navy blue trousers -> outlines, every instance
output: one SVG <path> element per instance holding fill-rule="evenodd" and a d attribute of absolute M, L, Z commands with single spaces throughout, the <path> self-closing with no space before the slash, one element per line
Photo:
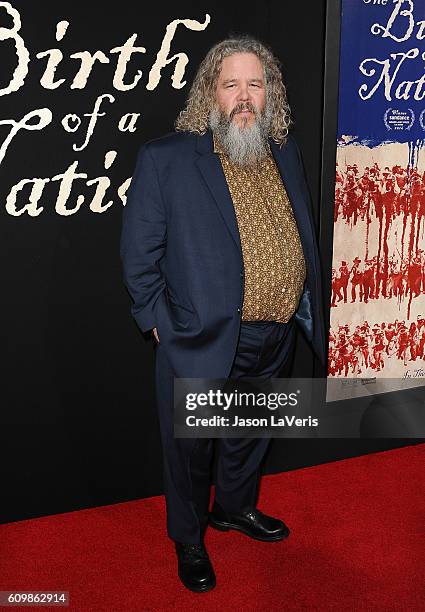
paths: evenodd
<path fill-rule="evenodd" d="M 256 506 L 261 464 L 270 442 L 270 438 L 175 439 L 173 433 L 174 428 L 173 411 L 173 373 L 160 342 L 156 347 L 156 393 L 162 441 L 164 465 L 164 485 L 167 513 L 167 533 L 173 540 L 185 543 L 201 543 L 207 526 L 211 479 L 211 466 L 215 442 L 217 445 L 217 468 L 215 498 L 222 508 L 229 512 L 238 512 Z M 292 318 L 288 323 L 268 322 L 242 322 L 235 357 L 229 377 L 239 379 L 257 377 L 264 379 L 289 376 L 295 340 L 295 325 Z"/>

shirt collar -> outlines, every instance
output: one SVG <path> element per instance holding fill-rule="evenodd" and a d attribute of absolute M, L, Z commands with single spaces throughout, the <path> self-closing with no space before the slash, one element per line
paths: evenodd
<path fill-rule="evenodd" d="M 224 154 L 224 151 L 220 142 L 214 133 L 213 132 L 213 137 L 214 153 L 223 154 Z"/>

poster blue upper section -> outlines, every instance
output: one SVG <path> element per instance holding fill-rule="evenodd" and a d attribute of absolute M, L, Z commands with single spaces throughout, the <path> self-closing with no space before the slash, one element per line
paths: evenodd
<path fill-rule="evenodd" d="M 425 134 L 425 0 L 342 0 L 338 133 L 339 144 L 349 143 L 355 137 L 355 141 L 372 146 L 385 142 L 409 142 L 424 141 Z"/>

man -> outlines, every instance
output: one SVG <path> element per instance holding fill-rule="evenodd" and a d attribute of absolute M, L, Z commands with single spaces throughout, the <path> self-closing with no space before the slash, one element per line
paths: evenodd
<path fill-rule="evenodd" d="M 348 285 L 350 277 L 350 271 L 349 269 L 346 261 L 341 261 L 341 265 L 339 269 L 339 276 L 341 280 L 341 285 L 343 293 L 343 297 L 344 303 L 347 303 L 347 293 Z"/>
<path fill-rule="evenodd" d="M 374 288 L 375 270 L 373 260 L 369 259 L 366 259 L 365 262 L 363 274 L 363 285 L 364 303 L 367 304 L 369 299 L 373 299 L 374 292 Z"/>
<path fill-rule="evenodd" d="M 363 297 L 363 289 L 362 280 L 363 274 L 360 268 L 361 259 L 357 256 L 353 259 L 353 264 L 350 271 L 352 288 L 351 293 L 351 303 L 354 303 L 356 300 L 356 287 L 359 286 L 359 300 L 362 301 Z"/>
<path fill-rule="evenodd" d="M 337 307 L 336 300 L 338 297 L 338 302 L 342 301 L 343 297 L 341 292 L 342 288 L 342 279 L 340 275 L 335 268 L 332 268 L 332 273 L 331 282 L 332 288 L 331 307 Z"/>
<path fill-rule="evenodd" d="M 295 320 L 301 325 L 320 360 L 324 364 L 324 336 L 321 303 L 319 262 L 308 193 L 298 146 L 288 132 L 290 117 L 280 70 L 272 53 L 256 40 L 244 37 L 222 41 L 208 52 L 195 77 L 186 106 L 176 121 L 177 132 L 142 146 L 123 216 L 121 251 L 126 285 L 133 299 L 132 313 L 143 333 L 152 329 L 156 342 L 156 389 L 164 457 L 164 477 L 168 534 L 175 541 L 180 579 L 187 588 L 200 592 L 215 587 L 215 573 L 202 539 L 208 523 L 220 530 L 236 529 L 255 539 L 273 542 L 290 534 L 285 522 L 263 514 L 256 506 L 260 466 L 270 439 L 219 439 L 215 501 L 209 516 L 210 466 L 213 448 L 212 439 L 175 439 L 173 435 L 173 377 L 210 378 L 278 377 L 288 375 L 294 343 Z"/>

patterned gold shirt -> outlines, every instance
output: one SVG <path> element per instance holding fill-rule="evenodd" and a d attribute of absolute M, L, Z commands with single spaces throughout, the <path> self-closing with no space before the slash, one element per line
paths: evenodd
<path fill-rule="evenodd" d="M 219 154 L 224 173 L 234 205 L 240 236 L 244 266 L 244 298 L 242 312 L 242 320 L 272 320 L 287 323 L 297 308 L 302 292 L 306 274 L 304 255 L 297 226 L 289 199 L 270 149 L 267 158 L 258 163 L 254 168 L 244 168 L 232 163 L 223 150 L 218 140 L 214 137 L 214 152 Z"/>

